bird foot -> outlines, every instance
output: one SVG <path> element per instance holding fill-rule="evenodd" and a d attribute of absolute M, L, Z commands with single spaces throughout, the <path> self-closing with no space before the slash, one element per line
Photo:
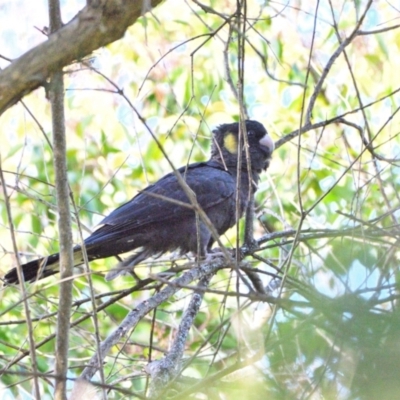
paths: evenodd
<path fill-rule="evenodd" d="M 196 256 L 196 259 L 199 263 L 199 261 L 206 262 L 211 262 L 218 258 L 226 258 L 226 253 L 224 252 L 219 248 L 215 248 L 213 249 L 209 249 L 205 255 L 198 257 L 200 256 Z"/>

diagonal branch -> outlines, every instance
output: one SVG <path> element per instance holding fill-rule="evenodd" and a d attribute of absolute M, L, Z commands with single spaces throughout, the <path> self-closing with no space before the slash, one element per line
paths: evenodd
<path fill-rule="evenodd" d="M 316 100 L 320 92 L 325 79 L 330 71 L 336 60 L 344 51 L 347 46 L 352 43 L 355 37 L 359 34 L 359 30 L 372 4 L 372 0 L 369 0 L 365 8 L 364 12 L 350 35 L 344 40 L 332 55 L 329 60 L 324 69 L 319 80 L 316 85 L 313 93 L 310 99 L 306 114 L 306 125 L 311 125 L 312 113 Z"/>
<path fill-rule="evenodd" d="M 146 369 L 148 373 L 152 376 L 151 392 L 150 397 L 158 397 L 161 393 L 165 391 L 166 387 L 178 374 L 181 369 L 181 363 L 187 338 L 196 316 L 200 308 L 204 294 L 204 291 L 194 291 L 192 298 L 183 316 L 174 341 L 168 354 L 161 360 L 157 360 L 148 365 Z M 203 276 L 198 283 L 198 287 L 203 289 L 207 288 L 213 275 L 209 274 Z"/>
<path fill-rule="evenodd" d="M 121 38 L 127 29 L 131 25 L 145 12 L 161 3 L 161 0 L 147 0 L 142 1 L 132 0 L 121 1 L 117 0 L 100 0 L 95 2 L 91 2 L 84 8 L 67 24 L 61 29 L 50 35 L 46 41 L 30 50 L 10 64 L 7 68 L 0 72 L 0 115 L 24 96 L 40 86 L 45 86 L 48 78 L 51 74 L 74 61 L 81 59 L 97 49 Z"/>

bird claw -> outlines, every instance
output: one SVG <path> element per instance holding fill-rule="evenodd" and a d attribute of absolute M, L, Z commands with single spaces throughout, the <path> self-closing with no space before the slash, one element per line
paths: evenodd
<path fill-rule="evenodd" d="M 214 261 L 218 258 L 222 258 L 226 259 L 226 252 L 224 252 L 219 248 L 215 248 L 213 249 L 209 249 L 204 256 L 198 257 L 197 256 L 197 260 L 207 262 L 205 263 Z"/>

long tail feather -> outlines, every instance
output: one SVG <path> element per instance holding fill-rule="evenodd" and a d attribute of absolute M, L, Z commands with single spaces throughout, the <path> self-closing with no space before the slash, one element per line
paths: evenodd
<path fill-rule="evenodd" d="M 40 279 L 53 275 L 59 272 L 59 259 L 60 257 L 58 253 L 52 255 L 31 261 L 22 265 L 21 265 L 24 278 L 25 282 L 33 282 Z M 4 285 L 18 284 L 19 282 L 18 276 L 16 268 L 12 268 L 4 277 Z M 76 266 L 82 264 L 82 253 L 79 248 L 74 250 L 74 265 Z"/>

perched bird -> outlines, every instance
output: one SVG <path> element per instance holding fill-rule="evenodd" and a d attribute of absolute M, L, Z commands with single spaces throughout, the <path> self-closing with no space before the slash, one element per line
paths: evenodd
<path fill-rule="evenodd" d="M 215 229 L 213 235 L 206 220 L 197 214 L 188 196 L 188 187 L 184 188 L 174 172 L 167 174 L 156 183 L 149 186 L 102 220 L 99 226 L 84 242 L 89 261 L 122 254 L 137 249 L 137 252 L 118 264 L 105 278 L 109 280 L 121 274 L 129 273 L 135 265 L 149 257 L 180 249 L 181 254 L 191 252 L 204 257 L 210 250 L 216 238 L 214 234 L 221 235 L 237 223 L 237 218 L 241 217 L 257 187 L 260 173 L 269 166 L 274 144 L 263 125 L 256 121 L 245 120 L 247 140 L 239 133 L 240 127 L 239 123 L 222 124 L 213 131 L 213 139 L 210 161 L 191 164 L 176 170 L 192 192 L 198 207 L 202 209 Z M 59 253 L 34 260 L 22 265 L 22 269 L 25 281 L 35 281 L 59 272 Z M 5 285 L 19 282 L 15 267 L 4 276 Z M 74 260 L 75 266 L 83 263 L 82 247 L 77 245 L 74 249 Z M 238 168 L 238 159 L 242 164 Z"/>

